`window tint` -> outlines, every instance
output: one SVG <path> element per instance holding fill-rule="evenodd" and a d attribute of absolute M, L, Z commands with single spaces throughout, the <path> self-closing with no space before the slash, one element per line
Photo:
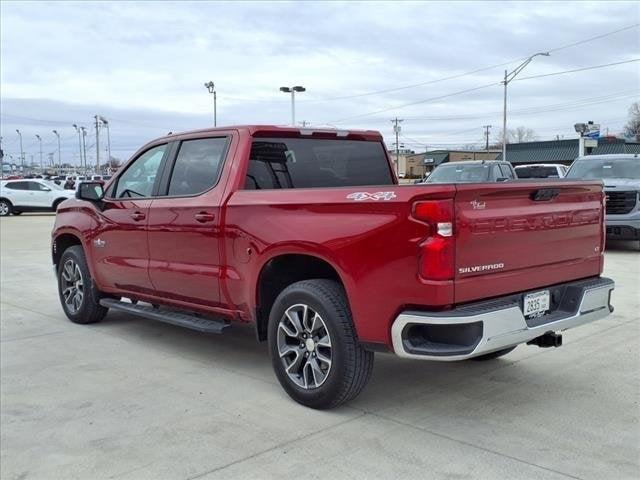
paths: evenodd
<path fill-rule="evenodd" d="M 156 176 L 167 145 L 160 145 L 147 151 L 137 158 L 118 179 L 116 189 L 116 198 L 141 197 L 147 197 L 151 196 Z"/>
<path fill-rule="evenodd" d="M 369 141 L 333 140 L 306 138 L 275 138 L 271 139 L 257 139 L 253 141 L 248 170 L 244 189 L 314 188 L 323 187 L 382 185 L 394 184 L 388 162 L 382 143 Z"/>
<path fill-rule="evenodd" d="M 29 182 L 26 182 L 22 181 L 20 182 L 10 182 L 6 184 L 5 185 L 6 188 L 14 190 L 29 190 Z"/>
<path fill-rule="evenodd" d="M 199 194 L 211 188 L 216 184 L 227 142 L 225 137 L 182 141 L 173 169 L 169 185 L 168 195 L 174 196 Z"/>

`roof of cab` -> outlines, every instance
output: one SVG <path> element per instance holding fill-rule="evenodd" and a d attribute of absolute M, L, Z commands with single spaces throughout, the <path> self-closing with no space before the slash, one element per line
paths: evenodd
<path fill-rule="evenodd" d="M 335 128 L 303 127 L 277 126 L 275 125 L 235 125 L 229 126 L 200 129 L 173 133 L 172 131 L 164 137 L 168 139 L 180 136 L 190 136 L 196 134 L 207 134 L 219 132 L 221 133 L 233 130 L 242 130 L 246 131 L 252 136 L 270 136 L 275 135 L 298 136 L 304 137 L 309 136 L 321 137 L 326 138 L 334 135 L 338 138 L 356 138 L 366 140 L 373 140 L 377 141 L 382 140 L 382 136 L 378 131 L 372 130 L 339 129 Z"/>

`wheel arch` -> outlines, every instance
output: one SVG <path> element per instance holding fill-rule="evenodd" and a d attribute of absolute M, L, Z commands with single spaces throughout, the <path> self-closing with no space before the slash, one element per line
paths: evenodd
<path fill-rule="evenodd" d="M 62 256 L 65 250 L 74 245 L 78 245 L 84 248 L 84 246 L 79 236 L 72 233 L 62 233 L 54 238 L 52 245 L 52 258 L 54 266 L 57 267 Z"/>
<path fill-rule="evenodd" d="M 278 295 L 288 286 L 299 281 L 313 279 L 328 279 L 336 281 L 346 290 L 345 284 L 336 268 L 325 259 L 311 254 L 293 253 L 280 253 L 267 260 L 262 267 L 257 278 L 255 293 L 256 310 L 255 321 L 256 334 L 259 341 L 264 341 L 267 337 L 267 328 L 270 311 Z"/>

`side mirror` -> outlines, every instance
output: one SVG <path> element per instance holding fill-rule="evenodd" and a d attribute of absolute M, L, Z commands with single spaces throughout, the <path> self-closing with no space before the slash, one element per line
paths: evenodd
<path fill-rule="evenodd" d="M 93 181 L 87 182 L 81 182 L 78 186 L 76 193 L 76 198 L 82 200 L 91 201 L 93 202 L 102 200 L 104 195 L 103 186 L 101 182 Z"/>
<path fill-rule="evenodd" d="M 42 190 L 48 192 L 52 191 L 51 190 L 51 189 L 47 187 L 43 187 Z"/>

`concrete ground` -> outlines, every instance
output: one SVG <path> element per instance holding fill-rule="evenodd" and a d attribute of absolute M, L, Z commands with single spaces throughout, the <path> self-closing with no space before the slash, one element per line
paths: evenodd
<path fill-rule="evenodd" d="M 265 345 L 256 343 L 251 329 L 235 328 L 221 336 L 210 336 L 120 314 L 109 314 L 102 323 L 86 327 L 68 322 L 59 305 L 49 255 L 49 238 L 53 215 L 25 215 L 1 219 L 1 447 L 0 470 L 2 479 L 153 479 L 304 478 L 555 479 L 569 478 L 622 480 L 640 477 L 640 320 L 640 255 L 631 244 L 612 244 L 606 255 L 606 274 L 616 279 L 615 313 L 605 320 L 565 333 L 563 348 L 546 350 L 522 345 L 505 358 L 489 362 L 436 363 L 402 360 L 390 355 L 377 355 L 372 381 L 358 399 L 342 409 L 320 412 L 297 405 L 286 396 L 271 371 Z"/>

